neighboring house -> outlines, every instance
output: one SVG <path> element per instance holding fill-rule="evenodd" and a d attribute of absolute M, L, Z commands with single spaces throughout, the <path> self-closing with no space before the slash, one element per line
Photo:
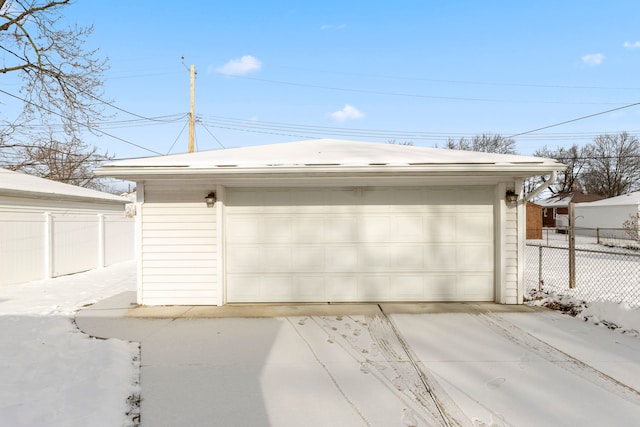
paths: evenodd
<path fill-rule="evenodd" d="M 543 226 L 548 227 L 564 229 L 568 226 L 568 208 L 570 203 L 576 204 L 595 201 L 603 199 L 603 197 L 595 194 L 586 194 L 580 191 L 571 191 L 558 193 L 546 199 L 540 200 L 535 203 L 543 207 Z"/>
<path fill-rule="evenodd" d="M 542 225 L 543 209 L 540 205 L 530 202 L 526 202 L 526 239 L 542 239 Z"/>
<path fill-rule="evenodd" d="M 103 166 L 95 173 L 135 181 L 137 190 L 138 252 L 138 303 L 148 305 L 222 305 L 228 303 L 269 302 L 452 301 L 494 301 L 511 305 L 523 302 L 525 222 L 524 200 L 506 201 L 521 192 L 523 180 L 535 175 L 553 175 L 565 166 L 551 159 L 374 143 L 323 139 L 120 161 Z"/>
<path fill-rule="evenodd" d="M 0 168 L 0 285 L 25 282 L 79 272 L 134 258 L 134 220 L 124 216 L 125 206 L 132 202 L 128 199 L 110 194 L 44 179 Z"/>
<path fill-rule="evenodd" d="M 633 216 L 640 215 L 640 191 L 588 203 L 582 203 L 575 206 L 576 223 L 578 227 L 597 229 L 622 229 L 624 222 L 629 220 Z"/>

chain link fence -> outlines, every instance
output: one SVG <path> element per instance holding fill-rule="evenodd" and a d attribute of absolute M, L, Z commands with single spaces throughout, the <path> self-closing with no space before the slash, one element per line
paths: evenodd
<path fill-rule="evenodd" d="M 525 280 L 526 294 L 530 295 L 531 290 L 550 292 L 554 292 L 559 295 L 568 295 L 587 302 L 602 301 L 625 302 L 632 306 L 640 306 L 640 253 L 636 252 L 619 250 L 615 251 L 579 248 L 575 248 L 576 272 L 575 288 L 569 288 L 569 248 L 561 245 L 547 245 L 527 243 L 525 253 L 526 259 Z"/>

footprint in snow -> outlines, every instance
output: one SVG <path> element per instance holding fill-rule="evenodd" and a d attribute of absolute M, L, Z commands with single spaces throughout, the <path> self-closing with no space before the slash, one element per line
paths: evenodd
<path fill-rule="evenodd" d="M 367 374 L 370 372 L 370 371 L 367 365 L 366 366 L 366 362 L 363 362 L 361 365 L 360 370 L 362 373 Z"/>
<path fill-rule="evenodd" d="M 337 321 L 341 321 L 343 320 L 343 316 L 339 315 L 341 316 L 337 316 L 336 319 Z"/>
<path fill-rule="evenodd" d="M 305 325 L 306 319 L 306 318 L 299 320 L 298 324 L 302 326 L 303 325 Z"/>
<path fill-rule="evenodd" d="M 506 381 L 506 379 L 501 377 L 497 377 L 485 383 L 486 388 L 490 390 L 495 390 L 501 387 Z"/>
<path fill-rule="evenodd" d="M 355 336 L 359 336 L 361 333 L 360 329 L 357 329 L 353 331 L 353 335 Z"/>

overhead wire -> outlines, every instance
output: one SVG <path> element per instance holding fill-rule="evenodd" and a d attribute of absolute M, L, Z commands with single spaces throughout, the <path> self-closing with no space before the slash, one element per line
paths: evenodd
<path fill-rule="evenodd" d="M 19 100 L 57 116 L 70 121 L 78 125 L 88 128 L 125 143 L 155 154 L 162 155 L 162 154 L 156 151 L 143 146 L 139 144 L 134 143 L 125 139 L 109 133 L 105 131 L 100 129 L 80 122 L 74 119 L 65 116 L 59 113 L 44 106 L 40 105 L 28 100 L 18 96 L 10 93 L 4 90 L 0 89 L 0 93 L 4 93 L 6 95 Z"/>

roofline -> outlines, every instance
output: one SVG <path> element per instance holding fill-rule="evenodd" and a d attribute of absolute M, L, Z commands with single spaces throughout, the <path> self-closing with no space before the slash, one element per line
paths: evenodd
<path fill-rule="evenodd" d="M 541 163 L 513 164 L 492 163 L 488 164 L 444 164 L 440 163 L 428 164 L 417 164 L 405 166 L 382 165 L 378 166 L 329 166 L 325 165 L 246 167 L 231 166 L 227 167 L 162 166 L 104 166 L 94 171 L 95 175 L 134 180 L 138 178 L 151 178 L 196 177 L 228 178 L 232 177 L 291 176 L 318 177 L 339 175 L 376 176 L 384 175 L 405 176 L 461 175 L 470 176 L 490 174 L 504 176 L 518 176 L 525 177 L 565 170 L 566 166 L 562 164 Z"/>
<path fill-rule="evenodd" d="M 7 189 L 5 188 L 0 188 L 0 196 L 4 196 L 22 198 L 35 198 L 39 200 L 49 200 L 58 201 L 62 200 L 71 201 L 78 201 L 90 203 L 94 203 L 114 205 L 125 205 L 131 203 L 131 201 L 123 197 L 119 200 L 114 197 L 121 197 L 113 195 L 114 199 L 97 197 L 74 195 L 48 192 L 44 192 Z"/>

